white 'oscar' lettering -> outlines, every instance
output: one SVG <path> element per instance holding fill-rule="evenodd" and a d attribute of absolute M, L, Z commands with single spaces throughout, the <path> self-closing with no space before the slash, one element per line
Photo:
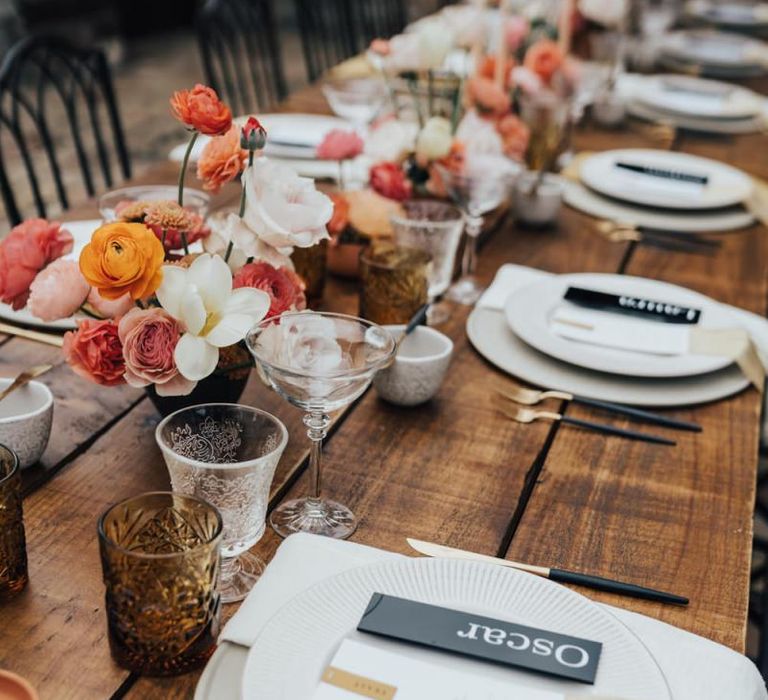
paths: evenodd
<path fill-rule="evenodd" d="M 490 644 L 498 646 L 503 644 L 508 634 L 503 629 L 485 627 L 483 637 L 484 641 Z"/>
<path fill-rule="evenodd" d="M 562 645 L 555 650 L 555 657 L 559 663 L 560 663 L 571 668 L 581 668 L 587 665 L 589 661 L 589 654 L 583 648 L 572 645 Z M 575 650 L 579 655 L 579 660 L 576 662 L 569 662 L 564 657 L 566 650 Z"/>
<path fill-rule="evenodd" d="M 532 653 L 538 655 L 547 656 L 551 656 L 554 646 L 554 642 L 551 640 L 536 638 L 533 643 Z"/>
<path fill-rule="evenodd" d="M 523 651 L 529 648 L 531 644 L 530 638 L 520 633 L 509 633 L 508 636 L 507 646 L 516 651 Z M 513 638 L 518 638 L 520 641 L 518 645 Z"/>
<path fill-rule="evenodd" d="M 477 640 L 477 631 L 481 626 L 475 623 L 469 623 L 470 629 L 466 631 L 457 631 L 457 636 L 474 640 Z"/>

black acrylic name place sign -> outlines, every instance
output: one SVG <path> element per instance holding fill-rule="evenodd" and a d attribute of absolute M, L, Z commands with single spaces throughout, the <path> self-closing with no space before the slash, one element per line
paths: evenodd
<path fill-rule="evenodd" d="M 374 593 L 357 629 L 361 631 L 492 662 L 539 672 L 549 675 L 592 684 L 595 678 L 602 648 L 600 643 L 553 632 L 403 599 L 378 593 Z"/>

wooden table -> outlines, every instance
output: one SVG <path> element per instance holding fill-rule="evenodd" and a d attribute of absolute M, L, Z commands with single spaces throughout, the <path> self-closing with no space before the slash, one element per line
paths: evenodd
<path fill-rule="evenodd" d="M 703 424 L 703 433 L 675 433 L 680 444 L 674 449 L 613 439 L 567 427 L 513 424 L 494 411 L 489 401 L 494 389 L 513 380 L 484 361 L 470 346 L 464 328 L 469 309 L 458 307 L 444 329 L 456 343 L 452 368 L 437 399 L 412 410 L 385 405 L 371 391 L 338 421 L 325 449 L 324 493 L 351 506 L 361 520 L 353 540 L 410 555 L 406 535 L 493 555 L 620 578 L 690 596 L 691 606 L 683 609 L 579 590 L 592 598 L 650 615 L 742 651 L 744 647 L 761 398 L 753 389 L 721 402 L 672 412 Z M 105 389 L 80 380 L 63 364 L 45 378 L 56 396 L 54 430 L 42 464 L 23 473 L 30 585 L 19 598 L 0 606 L 0 665 L 28 677 L 45 700 L 128 698 L 191 698 L 199 674 L 163 680 L 136 677 L 113 664 L 109 655 L 96 531 L 96 519 L 113 502 L 144 491 L 169 488 L 168 475 L 152 433 L 159 417 L 143 393 L 128 387 Z M 581 271 L 628 273 L 677 283 L 764 315 L 768 289 L 768 240 L 763 226 L 723 236 L 723 246 L 713 258 L 610 243 L 594 234 L 589 217 L 565 209 L 556 230 L 527 231 L 505 223 L 489 238 L 480 255 L 480 275 L 488 283 L 501 263 L 516 262 L 558 273 Z M 289 427 L 290 441 L 274 483 L 272 505 L 307 492 L 307 442 L 299 413 L 253 377 L 242 400 L 277 414 Z M 685 135 L 675 147 L 730 162 L 757 176 L 768 177 L 764 135 L 712 138 Z M 60 362 L 57 349 L 23 340 L 4 338 L 0 360 L 2 376 L 43 361 Z M 600 131 L 587 127 L 576 132 L 578 150 L 656 145 L 646 130 Z M 355 286 L 333 278 L 327 287 L 325 309 L 357 313 Z M 287 111 L 328 111 L 318 89 L 311 87 L 285 103 Z M 176 167 L 163 162 L 138 180 L 145 183 L 174 182 Z M 269 530 L 255 550 L 269 559 L 281 540 Z M 239 194 L 233 186 L 215 200 L 215 207 L 233 206 Z M 73 220 L 96 216 L 94 204 L 71 211 Z M 567 405 L 569 415 L 591 417 L 588 410 Z M 598 417 L 625 426 L 621 418 Z"/>

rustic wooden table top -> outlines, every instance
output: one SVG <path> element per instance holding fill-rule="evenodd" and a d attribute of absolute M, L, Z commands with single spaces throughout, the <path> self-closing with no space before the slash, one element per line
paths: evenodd
<path fill-rule="evenodd" d="M 567 427 L 512 423 L 494 411 L 489 402 L 493 389 L 513 380 L 484 361 L 470 346 L 464 328 L 469 309 L 458 307 L 443 330 L 456 342 L 452 368 L 437 399 L 411 410 L 386 405 L 371 391 L 338 421 L 326 444 L 323 493 L 347 503 L 361 519 L 354 541 L 408 554 L 407 535 L 483 553 L 623 579 L 689 596 L 692 604 L 683 609 L 579 589 L 589 597 L 649 615 L 743 651 L 747 613 L 752 526 L 761 400 L 754 389 L 713 404 L 673 411 L 676 416 L 702 423 L 703 433 L 677 433 L 676 449 L 613 439 Z M 21 596 L 0 606 L 0 666 L 22 674 L 37 687 L 43 700 L 191 698 L 199 673 L 171 679 L 139 678 L 117 667 L 110 659 L 96 531 L 96 519 L 113 502 L 144 491 L 169 488 L 168 474 L 153 436 L 158 414 L 142 392 L 128 387 L 105 389 L 80 380 L 62 363 L 58 349 L 21 339 L 1 338 L 0 373 L 5 376 L 39 362 L 59 363 L 46 379 L 57 399 L 51 442 L 41 464 L 24 472 L 26 524 L 30 585 Z M 590 218 L 567 209 L 553 230 L 529 231 L 505 222 L 488 240 L 479 257 L 480 276 L 488 283 L 501 263 L 515 262 L 558 273 L 588 271 L 640 275 L 677 283 L 765 316 L 768 295 L 768 239 L 763 226 L 722 236 L 723 247 L 711 257 L 606 242 L 593 231 Z M 272 505 L 306 492 L 307 441 L 299 412 L 252 377 L 242 401 L 277 414 L 290 429 L 290 441 L 274 483 Z M 768 177 L 765 136 L 703 137 L 684 134 L 674 147 L 729 162 L 756 176 Z M 577 150 L 659 146 L 647 129 L 634 125 L 614 132 L 581 127 L 575 137 Z M 330 279 L 323 308 L 356 314 L 358 293 L 351 283 Z M 324 112 L 328 109 L 317 88 L 308 88 L 285 103 L 286 110 Z M 171 183 L 178 170 L 163 162 L 137 180 L 146 183 Z M 281 541 L 270 529 L 255 549 L 268 560 Z M 233 207 L 239 194 L 233 186 L 214 200 L 215 208 Z M 70 219 L 94 218 L 97 208 L 92 202 L 67 213 Z M 589 410 L 567 406 L 568 414 L 591 418 Z M 623 419 L 598 416 L 622 426 Z"/>

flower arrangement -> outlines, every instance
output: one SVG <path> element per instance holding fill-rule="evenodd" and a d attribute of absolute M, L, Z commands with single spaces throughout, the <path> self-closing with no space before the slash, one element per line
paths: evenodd
<path fill-rule="evenodd" d="M 289 310 L 305 309 L 304 282 L 294 273 L 289 256 L 294 246 L 308 247 L 327 237 L 326 225 L 334 212 L 331 200 L 316 190 L 313 182 L 255 154 L 263 148 L 267 133 L 253 116 L 240 130 L 232 124 L 231 112 L 210 88 L 198 85 L 192 90 L 175 93 L 171 100 L 174 115 L 197 134 L 213 135 L 198 169 L 211 190 L 242 175 L 240 215 L 230 214 L 224 231 L 213 234 L 202 219 L 183 208 L 181 187 L 178 201 L 124 203 L 117 211 L 118 220 L 98 227 L 76 261 L 64 257 L 73 250 L 73 237 L 61 224 L 34 218 L 14 228 L 0 244 L 0 302 L 27 309 L 46 322 L 78 315 L 77 329 L 64 335 L 63 354 L 75 373 L 97 384 L 113 386 L 125 383 L 137 387 L 153 386 L 160 397 L 188 395 L 199 382 L 215 374 L 227 373 L 233 352 L 254 324 Z M 206 252 L 190 253 L 189 245 L 200 240 Z M 184 256 L 172 253 L 183 248 Z"/>

